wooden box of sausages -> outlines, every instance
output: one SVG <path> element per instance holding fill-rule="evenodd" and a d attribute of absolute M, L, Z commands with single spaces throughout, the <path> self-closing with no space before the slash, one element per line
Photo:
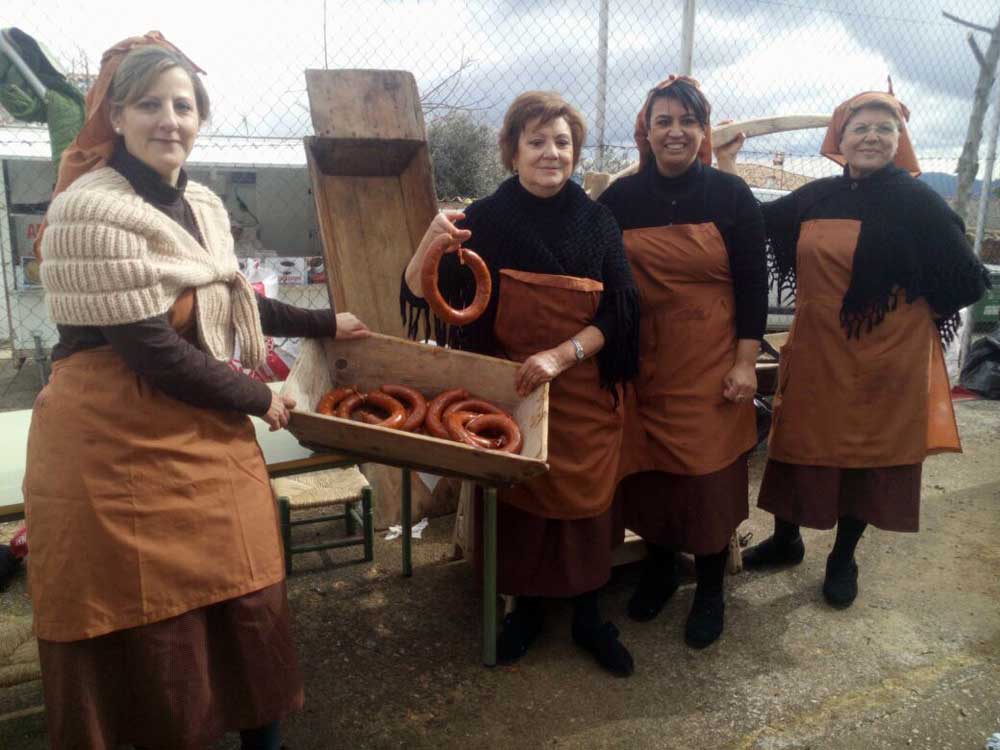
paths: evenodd
<path fill-rule="evenodd" d="M 329 339 L 305 340 L 299 357 L 280 393 L 296 400 L 288 429 L 304 444 L 324 447 L 367 461 L 477 479 L 492 483 L 516 483 L 547 472 L 548 384 L 521 399 L 513 387 L 518 363 L 414 342 L 377 333 L 366 339 L 339 341 Z M 419 390 L 429 401 L 442 391 L 457 388 L 468 390 L 472 396 L 490 401 L 512 415 L 521 430 L 523 445 L 519 455 L 479 448 L 423 434 L 413 433 L 315 413 L 318 402 L 331 388 L 354 387 L 366 392 L 384 385 L 403 385 Z"/>

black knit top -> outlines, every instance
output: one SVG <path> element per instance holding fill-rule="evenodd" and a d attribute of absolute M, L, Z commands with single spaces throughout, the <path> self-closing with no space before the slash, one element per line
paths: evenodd
<path fill-rule="evenodd" d="M 599 198 L 599 202 L 609 207 L 623 230 L 714 222 L 726 245 L 734 288 L 736 333 L 738 339 L 761 339 L 766 329 L 767 307 L 767 277 L 765 257 L 764 223 L 759 204 L 744 181 L 739 177 L 721 172 L 696 160 L 684 174 L 673 178 L 661 176 L 652 160 L 641 172 L 615 181 Z"/>
<path fill-rule="evenodd" d="M 597 356 L 603 386 L 608 387 L 634 377 L 638 367 L 638 293 L 624 254 L 620 231 L 609 210 L 589 199 L 579 185 L 569 181 L 556 196 L 541 199 L 524 189 L 516 176 L 503 182 L 493 194 L 470 205 L 460 226 L 473 232 L 467 246 L 483 258 L 491 272 L 494 290 L 498 290 L 500 269 L 588 278 L 603 283 L 604 289 L 592 324 L 601 330 L 606 344 Z M 495 291 L 485 313 L 471 325 L 449 329 L 434 319 L 434 340 L 458 348 L 493 355 L 498 353 L 493 332 L 498 296 Z M 459 264 L 455 253 L 444 256 L 439 267 L 439 289 L 448 304 L 459 309 L 469 305 L 476 289 L 470 272 Z M 411 337 L 417 338 L 420 318 L 425 320 L 424 335 L 431 333 L 427 301 L 412 294 L 403 276 L 400 295 L 401 309 Z"/>
<path fill-rule="evenodd" d="M 250 379 L 198 348 L 196 342 L 181 337 L 169 324 L 169 315 L 165 313 L 142 321 L 114 326 L 82 326 L 58 325 L 59 341 L 53 349 L 53 362 L 77 352 L 110 344 L 132 369 L 153 385 L 174 398 L 199 407 L 234 410 L 262 416 L 270 406 L 272 393 L 266 384 Z M 169 185 L 151 168 L 118 145 L 108 165 L 125 177 L 139 196 L 182 226 L 204 246 L 204 240 L 184 193 L 188 178 L 182 169 L 176 187 Z M 305 310 L 257 295 L 257 301 L 263 330 L 266 335 L 297 337 L 334 336 L 336 329 L 336 318 L 332 310 Z"/>

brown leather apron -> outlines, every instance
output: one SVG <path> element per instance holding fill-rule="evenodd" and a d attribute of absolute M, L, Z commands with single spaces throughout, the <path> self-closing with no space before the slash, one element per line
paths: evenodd
<path fill-rule="evenodd" d="M 500 500 L 538 516 L 556 519 L 577 519 L 597 517 L 609 507 L 613 498 L 622 436 L 622 412 L 612 408 L 612 395 L 601 387 L 596 358 L 590 358 L 573 366 L 550 382 L 549 401 L 548 474 L 500 491 Z M 529 273 L 506 269 L 501 271 L 498 308 L 494 332 L 500 349 L 513 361 L 523 361 L 535 353 L 552 348 L 568 340 L 593 321 L 604 285 L 591 279 L 557 275 Z"/>
<path fill-rule="evenodd" d="M 249 417 L 240 413 L 194 407 L 162 394 L 133 372 L 109 346 L 74 354 L 54 364 L 50 382 L 36 400 L 29 436 L 24 492 L 31 553 L 29 576 L 37 637 L 52 641 L 73 641 L 158 621 L 272 585 L 284 577 L 276 514 L 264 461 Z M 175 304 L 170 320 L 177 330 L 191 330 L 194 296 L 187 292 Z"/>
<path fill-rule="evenodd" d="M 961 451 L 942 349 L 931 311 L 923 297 L 908 305 L 900 292 L 897 307 L 879 324 L 857 338 L 848 339 L 840 322 L 842 300 L 850 281 L 860 222 L 853 220 L 817 220 L 803 222 L 797 249 L 797 283 L 796 312 L 789 338 L 781 351 L 778 390 L 775 396 L 769 458 L 785 463 L 852 468 L 886 467 L 920 463 L 929 453 Z"/>
<path fill-rule="evenodd" d="M 640 372 L 633 386 L 626 388 L 626 421 L 621 476 L 643 471 L 658 471 L 684 475 L 705 475 L 727 467 L 756 443 L 755 413 L 752 403 L 734 403 L 723 398 L 723 379 L 735 363 L 737 342 L 735 331 L 734 295 L 727 251 L 722 237 L 713 222 L 627 230 L 624 234 L 625 249 L 641 294 L 642 310 L 640 325 Z"/>

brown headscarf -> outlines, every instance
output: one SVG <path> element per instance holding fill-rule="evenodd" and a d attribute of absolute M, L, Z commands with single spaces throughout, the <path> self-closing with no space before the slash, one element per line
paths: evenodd
<path fill-rule="evenodd" d="M 639 151 L 639 166 L 642 170 L 654 157 L 648 139 L 648 131 L 646 123 L 648 110 L 651 105 L 654 92 L 668 88 L 677 81 L 682 81 L 700 90 L 700 84 L 696 79 L 683 75 L 679 76 L 671 74 L 664 80 L 657 84 L 647 96 L 645 101 L 637 116 L 634 132 L 634 139 Z M 712 165 L 712 155 L 710 113 L 709 107 L 709 122 L 705 127 L 705 135 L 697 155 L 700 160 L 707 165 Z"/>
<path fill-rule="evenodd" d="M 98 77 L 86 95 L 85 104 L 85 123 L 71 144 L 63 151 L 60 161 L 57 180 L 52 196 L 54 198 L 67 188 L 77 178 L 93 170 L 106 165 L 111 156 L 117 137 L 111 124 L 108 94 L 113 78 L 123 60 L 134 48 L 151 45 L 161 46 L 181 56 L 195 72 L 201 73 L 205 72 L 176 47 L 164 38 L 160 31 L 151 31 L 142 36 L 131 37 L 119 42 L 103 53 Z M 40 246 L 45 227 L 44 222 L 33 244 L 36 257 L 41 262 Z"/>
<path fill-rule="evenodd" d="M 909 172 L 912 176 L 917 177 L 921 171 L 909 137 L 906 126 L 910 113 L 906 106 L 893 95 L 890 87 L 890 92 L 863 92 L 840 104 L 835 110 L 819 152 L 842 166 L 846 166 L 846 160 L 840 150 L 840 142 L 849 119 L 860 109 L 866 106 L 876 105 L 890 109 L 895 113 L 900 125 L 900 130 L 898 148 L 893 161 L 896 166 Z"/>

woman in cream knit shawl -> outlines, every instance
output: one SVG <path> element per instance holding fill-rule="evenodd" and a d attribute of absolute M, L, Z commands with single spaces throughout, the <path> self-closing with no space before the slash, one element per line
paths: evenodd
<path fill-rule="evenodd" d="M 263 335 L 353 337 L 368 330 L 351 314 L 303 310 L 258 297 L 237 270 L 226 209 L 209 189 L 189 181 L 182 168 L 210 106 L 194 65 L 155 32 L 117 45 L 104 56 L 101 75 L 88 100 L 88 123 L 64 157 L 41 244 L 42 274 L 50 314 L 59 329 L 51 381 L 35 401 L 24 486 L 32 559 L 29 572 L 51 740 L 58 747 L 205 747 L 229 730 L 240 730 L 244 747 L 278 748 L 278 721 L 302 705 L 302 687 L 293 648 L 276 516 L 265 465 L 247 413 L 262 417 L 274 430 L 286 426 L 292 402 L 227 366 L 237 347 L 244 365 L 257 366 L 265 354 Z"/>

